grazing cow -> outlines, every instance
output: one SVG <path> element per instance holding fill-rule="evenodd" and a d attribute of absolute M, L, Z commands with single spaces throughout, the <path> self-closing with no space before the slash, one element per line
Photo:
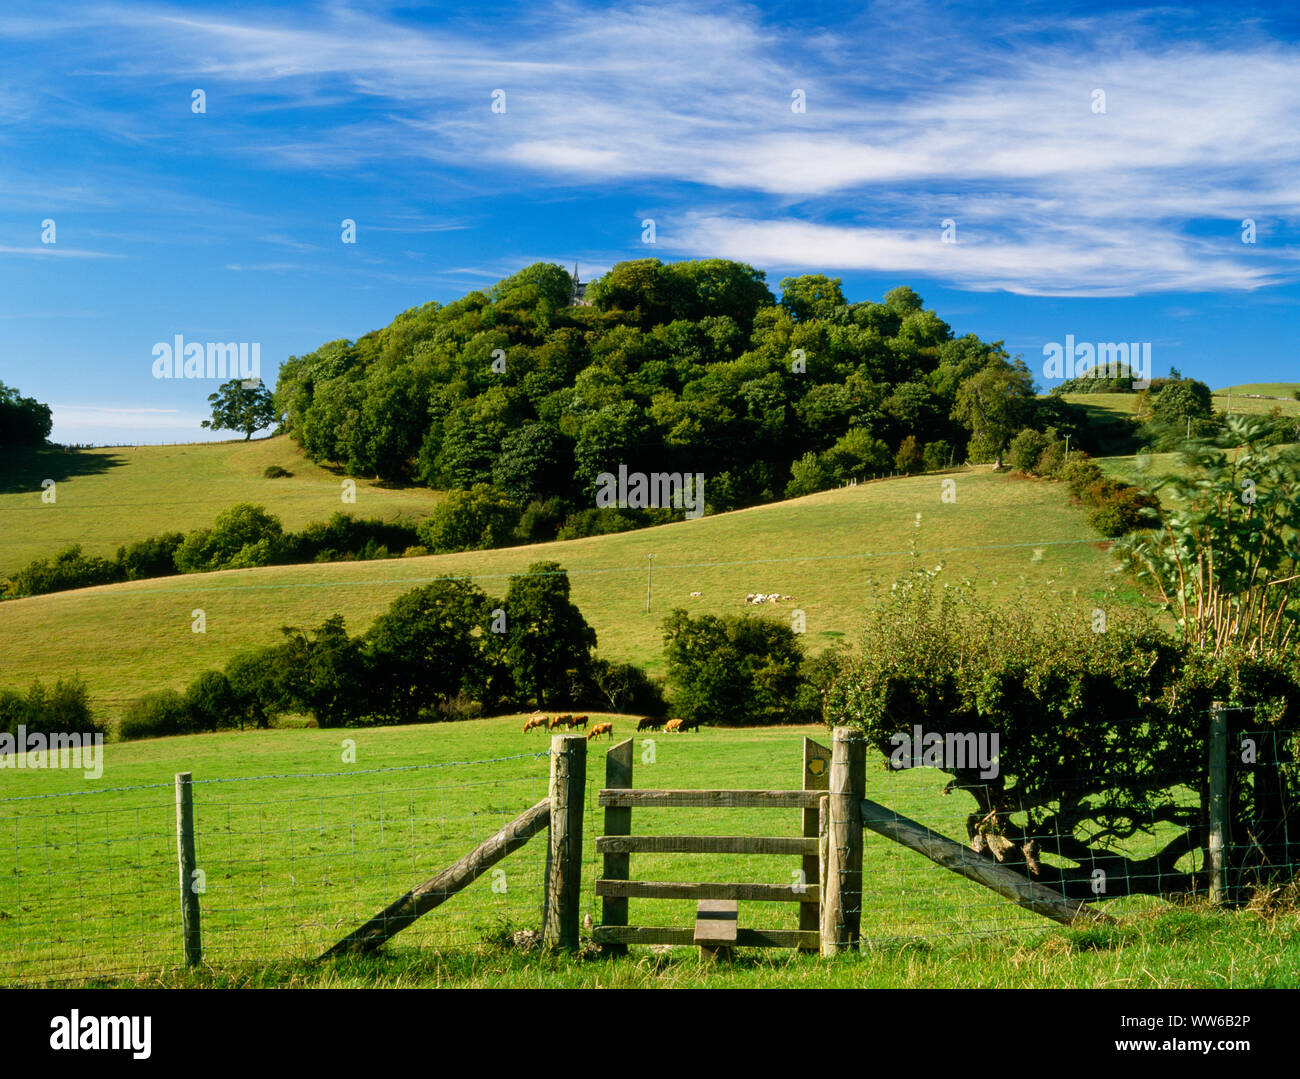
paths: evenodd
<path fill-rule="evenodd" d="M 528 718 L 525 722 L 523 728 L 523 732 L 526 733 L 531 729 L 548 727 L 548 719 L 543 715 L 535 715 Z"/>
<path fill-rule="evenodd" d="M 691 731 L 697 731 L 701 725 L 699 720 L 684 720 L 678 729 L 682 732 Z"/>
<path fill-rule="evenodd" d="M 603 735 L 607 735 L 612 741 L 613 725 L 610 721 L 593 725 L 588 731 L 586 736 L 588 741 Z"/>
<path fill-rule="evenodd" d="M 665 727 L 665 732 L 678 732 L 682 730 L 684 721 L 679 718 L 675 718 L 668 721 Z"/>
<path fill-rule="evenodd" d="M 645 730 L 659 730 L 663 728 L 665 722 L 663 718 L 646 717 L 639 722 L 637 729 L 638 733 Z"/>
<path fill-rule="evenodd" d="M 548 730 L 552 731 L 556 730 L 562 726 L 567 726 L 573 716 L 566 714 L 564 715 L 558 715 L 551 719 L 548 725 Z"/>
<path fill-rule="evenodd" d="M 567 729 L 571 730 L 578 727 L 582 727 L 585 731 L 588 721 L 588 715 L 582 715 L 580 716 L 570 716 L 566 717 L 566 725 Z"/>

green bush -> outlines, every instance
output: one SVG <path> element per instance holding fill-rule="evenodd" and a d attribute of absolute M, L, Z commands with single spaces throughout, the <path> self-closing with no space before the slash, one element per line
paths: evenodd
<path fill-rule="evenodd" d="M 73 545 L 60 552 L 51 559 L 37 559 L 13 574 L 8 581 L 5 594 L 10 597 L 29 596 L 112 583 L 124 579 L 120 565 L 100 557 L 84 555 L 80 545 Z"/>
<path fill-rule="evenodd" d="M 908 435 L 901 443 L 895 458 L 895 469 L 904 474 L 913 474 L 923 469 L 924 459 L 923 452 L 914 435 Z"/>
<path fill-rule="evenodd" d="M 668 523 L 674 519 L 674 511 L 667 508 L 659 508 L 640 510 L 605 508 L 601 509 L 592 508 L 569 514 L 557 535 L 557 539 L 564 540 L 619 533 L 660 524 Z"/>
<path fill-rule="evenodd" d="M 1063 466 L 1059 474 L 1059 479 L 1064 482 L 1076 498 L 1083 498 L 1086 489 L 1105 478 L 1099 467 L 1085 452 L 1072 453 L 1069 463 Z"/>
<path fill-rule="evenodd" d="M 184 697 L 172 688 L 152 692 L 133 702 L 128 706 L 118 725 L 118 735 L 120 739 L 126 741 L 175 735 L 188 732 L 191 728 L 190 713 Z"/>
<path fill-rule="evenodd" d="M 180 573 L 201 572 L 231 568 L 245 568 L 272 564 L 281 553 L 284 537 L 280 520 L 260 506 L 242 502 L 218 515 L 211 529 L 202 529 L 190 532 L 176 550 L 174 561 Z"/>
<path fill-rule="evenodd" d="M 923 466 L 926 471 L 937 471 L 949 468 L 953 454 L 953 449 L 946 440 L 938 440 L 926 444 L 922 452 Z"/>
<path fill-rule="evenodd" d="M 263 474 L 265 478 L 280 478 L 293 476 L 291 472 L 278 465 L 268 465 L 265 469 Z"/>
<path fill-rule="evenodd" d="M 677 609 L 663 622 L 665 649 L 674 710 L 687 719 L 723 725 L 757 725 L 797 721 L 791 707 L 800 686 L 803 650 L 794 631 L 787 625 L 751 615 L 720 618 L 709 614 L 693 620 L 685 610 Z"/>
<path fill-rule="evenodd" d="M 1047 436 L 1041 432 L 1025 427 L 1012 440 L 1007 451 L 1007 458 L 1011 466 L 1019 472 L 1032 474 L 1039 460 L 1049 444 Z"/>
<path fill-rule="evenodd" d="M 1089 505 L 1088 523 L 1105 537 L 1118 537 L 1148 525 L 1148 519 L 1143 510 L 1158 508 L 1158 503 L 1151 495 L 1134 487 L 1118 483 L 1112 480 L 1103 480 L 1090 485 L 1085 491 L 1084 502 Z"/>
<path fill-rule="evenodd" d="M 813 452 L 809 452 L 792 464 L 790 471 L 791 477 L 785 488 L 784 493 L 786 498 L 796 498 L 824 490 L 834 485 L 834 481 L 822 464 L 817 454 Z"/>
<path fill-rule="evenodd" d="M 435 553 L 488 549 L 507 545 L 520 516 L 520 509 L 506 494 L 486 483 L 477 483 L 469 490 L 452 490 L 417 527 L 420 543 Z"/>
<path fill-rule="evenodd" d="M 1040 456 L 1033 470 L 1040 476 L 1053 479 L 1059 478 L 1061 472 L 1065 465 L 1065 440 L 1050 441 Z"/>

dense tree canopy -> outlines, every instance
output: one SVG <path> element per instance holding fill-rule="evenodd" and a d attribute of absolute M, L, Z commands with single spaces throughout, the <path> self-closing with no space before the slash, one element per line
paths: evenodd
<path fill-rule="evenodd" d="M 561 266 L 535 263 L 482 292 L 408 310 L 386 327 L 354 341 L 334 341 L 282 365 L 275 400 L 290 432 L 312 457 L 361 473 L 462 490 L 489 483 L 517 506 L 517 521 L 529 505 L 556 500 L 561 520 L 593 508 L 597 478 L 602 472 L 703 473 L 709 512 L 726 510 L 893 468 L 908 438 L 907 461 L 965 460 L 969 449 L 990 457 L 1024 424 L 1039 426 L 1026 402 L 1033 384 L 1024 364 L 1013 364 L 1000 343 L 960 337 L 908 287 L 895 288 L 880 302 L 847 302 L 839 280 L 816 274 L 783 279 L 779 304 L 758 269 L 717 258 L 670 263 L 650 258 L 619 263 L 587 287 L 588 306 L 568 306 L 573 280 Z"/>

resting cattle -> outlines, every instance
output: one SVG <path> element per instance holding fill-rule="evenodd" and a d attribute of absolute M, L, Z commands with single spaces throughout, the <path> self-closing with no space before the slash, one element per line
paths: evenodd
<path fill-rule="evenodd" d="M 548 727 L 548 718 L 539 714 L 528 718 L 525 722 L 523 728 L 523 732 L 526 733 L 531 729 Z"/>
<path fill-rule="evenodd" d="M 679 718 L 675 718 L 668 721 L 665 727 L 665 732 L 678 732 L 682 730 L 684 721 Z"/>
<path fill-rule="evenodd" d="M 646 730 L 658 730 L 663 728 L 665 721 L 661 718 L 647 717 L 640 721 L 637 728 L 638 732 Z"/>
<path fill-rule="evenodd" d="M 588 731 L 586 736 L 588 741 L 603 735 L 608 735 L 612 741 L 613 725 L 609 722 L 594 724 Z"/>

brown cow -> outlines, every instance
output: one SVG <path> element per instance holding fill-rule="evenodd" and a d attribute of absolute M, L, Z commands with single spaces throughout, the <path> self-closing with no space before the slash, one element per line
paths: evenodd
<path fill-rule="evenodd" d="M 679 718 L 675 718 L 668 721 L 665 727 L 665 732 L 678 732 L 682 730 L 684 721 Z"/>
<path fill-rule="evenodd" d="M 588 715 L 582 715 L 580 716 L 571 716 L 567 717 L 566 727 L 571 730 L 580 727 L 586 729 L 588 721 Z"/>
<path fill-rule="evenodd" d="M 548 723 L 548 719 L 543 715 L 535 715 L 528 718 L 525 722 L 523 728 L 523 732 L 526 733 L 531 729 L 540 728 L 545 728 Z"/>
<path fill-rule="evenodd" d="M 573 716 L 566 714 L 564 715 L 558 715 L 551 719 L 548 725 L 548 730 L 554 731 L 562 726 L 567 726 Z"/>
<path fill-rule="evenodd" d="M 661 718 L 647 717 L 639 722 L 637 729 L 638 732 L 645 730 L 659 730 L 663 728 L 665 720 Z"/>
<path fill-rule="evenodd" d="M 603 735 L 607 735 L 612 741 L 613 728 L 613 724 L 609 722 L 594 724 L 588 731 L 586 736 L 588 741 Z"/>

